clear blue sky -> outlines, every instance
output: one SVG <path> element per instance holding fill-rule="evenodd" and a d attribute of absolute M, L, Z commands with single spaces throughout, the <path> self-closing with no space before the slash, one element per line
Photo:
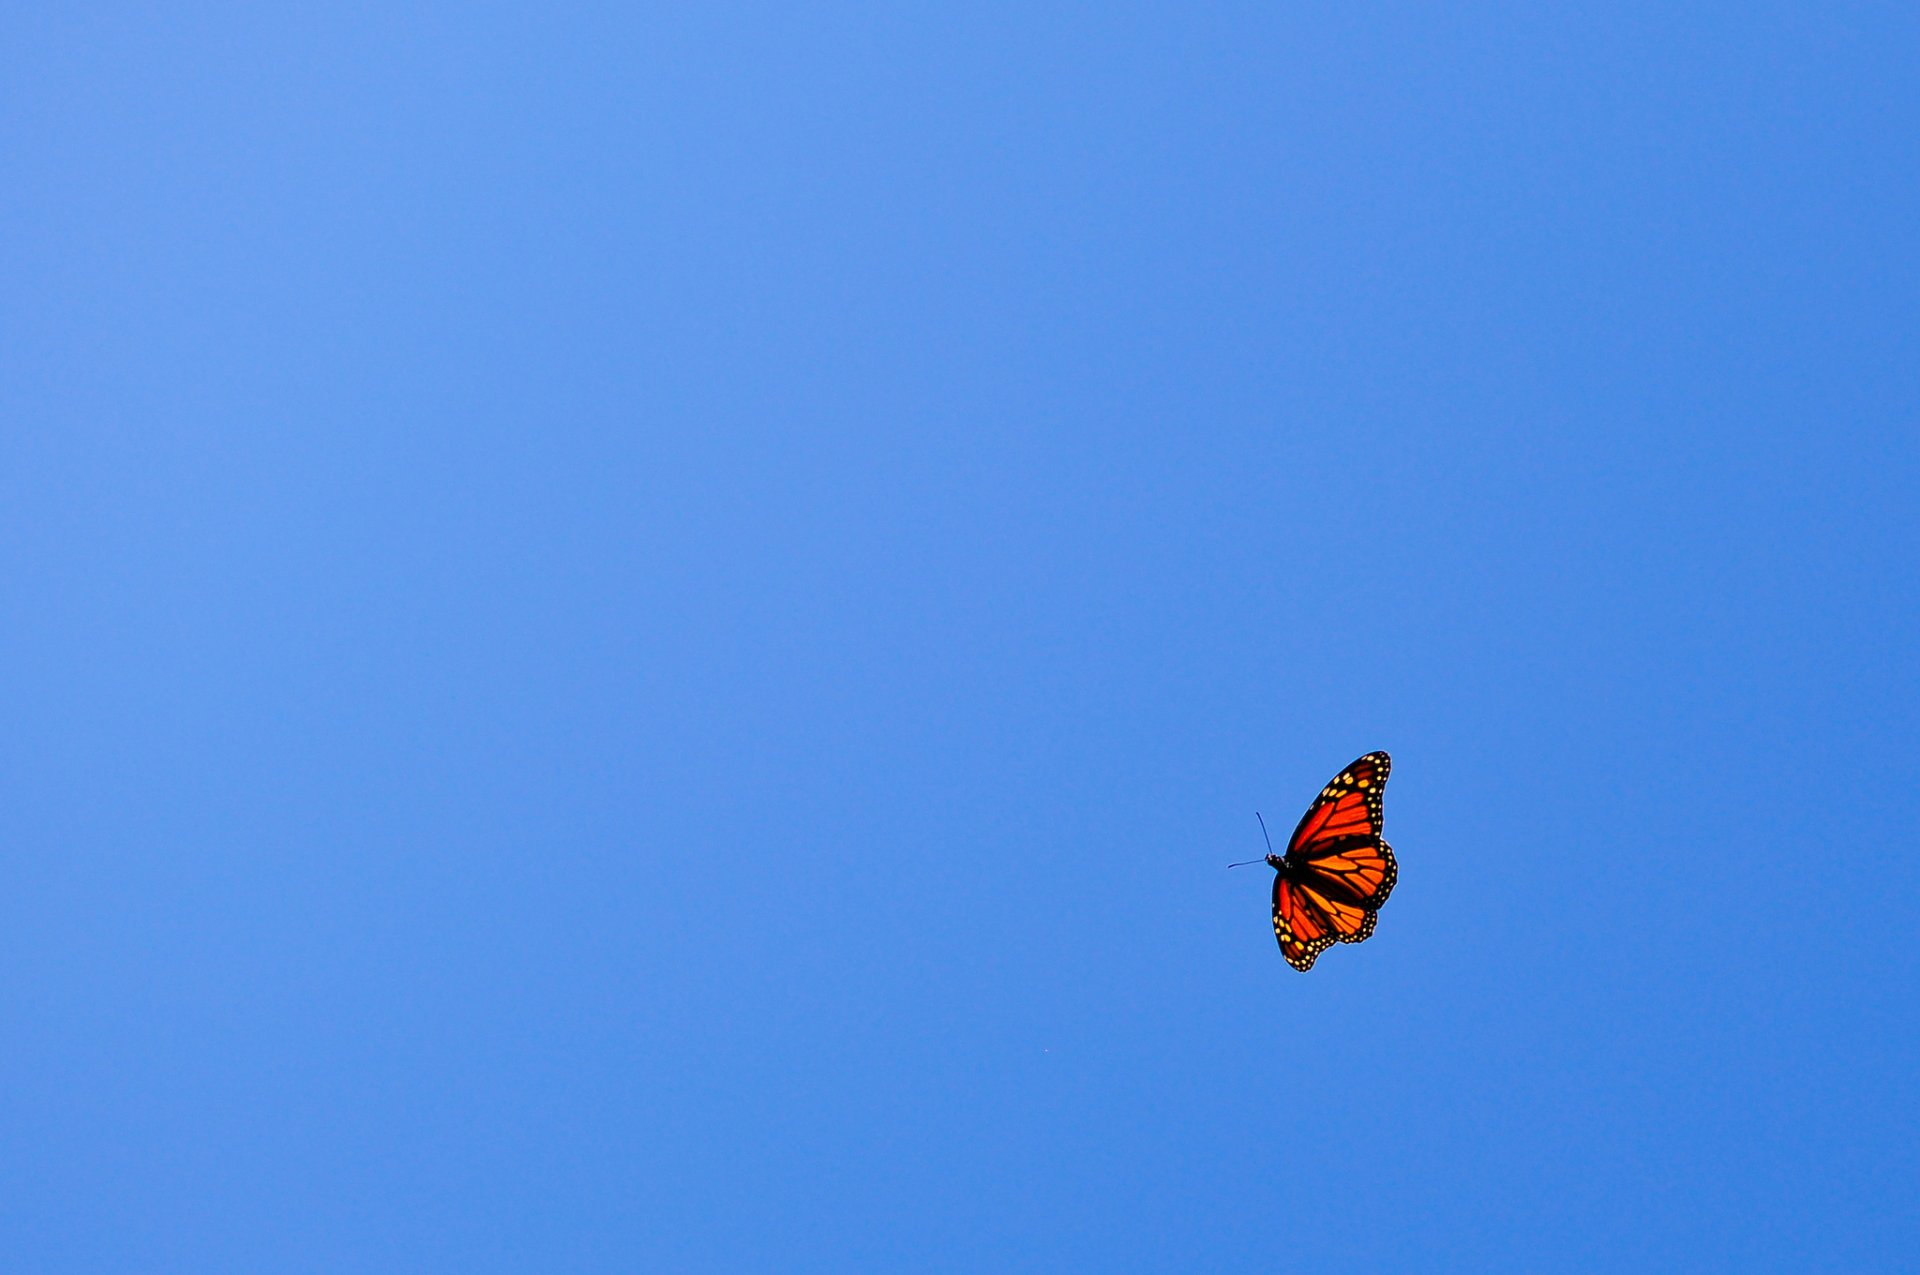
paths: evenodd
<path fill-rule="evenodd" d="M 0 581 L 0 1251 L 12 1271 L 1896 1271 L 1920 1253 L 1916 528 L 1920 521 L 1920 22 L 1911 5 L 579 4 L 13 6 L 0 56 Z M 1373 748 L 1395 756 L 1385 821 L 1402 873 L 1373 940 L 1292 972 L 1270 929 L 1254 811 L 1285 828 L 1340 765 Z"/>

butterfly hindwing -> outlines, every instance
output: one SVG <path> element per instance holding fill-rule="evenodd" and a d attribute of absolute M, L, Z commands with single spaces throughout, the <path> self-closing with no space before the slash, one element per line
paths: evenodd
<path fill-rule="evenodd" d="M 1367 922 L 1374 911 L 1350 896 L 1344 889 L 1321 882 L 1295 881 L 1293 887 L 1325 921 L 1328 931 L 1336 941 L 1357 942 L 1370 927 Z"/>
<path fill-rule="evenodd" d="M 1299 872 L 1303 882 L 1342 890 L 1367 908 L 1376 909 L 1385 902 L 1397 880 L 1397 866 L 1390 846 L 1376 835 L 1316 849 L 1309 857 L 1301 856 Z"/>

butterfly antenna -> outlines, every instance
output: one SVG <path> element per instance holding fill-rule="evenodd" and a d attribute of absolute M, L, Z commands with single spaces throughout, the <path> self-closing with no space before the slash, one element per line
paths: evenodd
<path fill-rule="evenodd" d="M 1266 839 L 1269 855 L 1272 851 L 1271 841 L 1264 824 L 1264 818 L 1256 811 L 1256 817 L 1260 822 L 1264 837 Z M 1229 867 L 1246 866 L 1266 862 L 1264 859 L 1228 864 Z"/>

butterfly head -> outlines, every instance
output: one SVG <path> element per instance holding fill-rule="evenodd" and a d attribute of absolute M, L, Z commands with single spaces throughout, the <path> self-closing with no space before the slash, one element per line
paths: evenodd
<path fill-rule="evenodd" d="M 1276 870 L 1284 870 L 1287 862 L 1283 856 L 1269 852 L 1266 856 L 1266 862 Z"/>

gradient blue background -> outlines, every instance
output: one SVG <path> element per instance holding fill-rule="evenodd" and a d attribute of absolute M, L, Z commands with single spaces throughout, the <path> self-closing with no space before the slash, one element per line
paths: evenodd
<path fill-rule="evenodd" d="M 0 1256 L 17 1271 L 1895 1271 L 1920 1253 L 1916 526 L 1920 495 L 1920 23 L 1910 5 L 805 5 L 11 6 L 4 39 L 0 387 Z M 1375 747 L 1396 757 L 1386 821 L 1403 873 L 1375 938 L 1298 975 L 1275 952 L 1268 911 L 1255 808 L 1283 829 L 1336 768 Z"/>

